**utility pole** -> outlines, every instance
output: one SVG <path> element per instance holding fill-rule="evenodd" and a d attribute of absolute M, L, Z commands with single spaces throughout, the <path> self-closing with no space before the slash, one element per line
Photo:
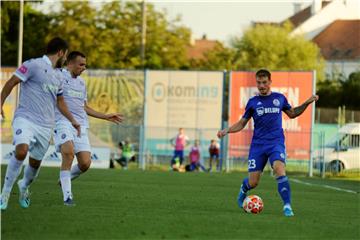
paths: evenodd
<path fill-rule="evenodd" d="M 19 25 L 18 44 L 18 56 L 17 67 L 20 67 L 22 63 L 23 47 L 23 14 L 24 4 L 24 0 L 20 0 L 19 5 L 20 3 L 19 18 Z M 17 108 L 18 104 L 18 101 L 20 88 L 18 86 L 17 88 L 15 101 L 15 105 Z"/>
<path fill-rule="evenodd" d="M 141 36 L 141 65 L 143 69 L 145 66 L 145 56 L 146 38 L 146 29 L 147 25 L 146 20 L 146 5 L 145 0 L 143 0 L 141 4 L 142 4 L 142 19 Z"/>

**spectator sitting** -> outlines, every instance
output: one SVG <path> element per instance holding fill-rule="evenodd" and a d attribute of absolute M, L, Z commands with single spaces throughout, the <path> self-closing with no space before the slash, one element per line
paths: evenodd
<path fill-rule="evenodd" d="M 199 167 L 204 171 L 206 172 L 207 171 L 205 167 L 200 163 L 200 158 L 201 154 L 200 153 L 199 141 L 197 140 L 196 139 L 193 148 L 192 146 L 189 154 L 190 164 L 189 171 L 199 170 Z"/>
<path fill-rule="evenodd" d="M 120 157 L 121 158 L 115 158 L 113 153 L 110 159 L 110 168 L 114 168 L 114 161 L 115 161 L 120 164 L 123 168 L 125 170 L 126 170 L 128 166 L 128 162 L 131 161 L 135 162 L 135 154 L 132 146 L 128 140 L 123 141 L 125 142 L 119 142 L 118 146 L 121 152 Z"/>

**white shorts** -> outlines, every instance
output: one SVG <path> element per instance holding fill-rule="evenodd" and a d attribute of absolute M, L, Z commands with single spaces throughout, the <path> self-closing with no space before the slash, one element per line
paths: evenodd
<path fill-rule="evenodd" d="M 56 126 L 54 132 L 54 140 L 56 151 L 60 152 L 61 148 L 61 145 L 68 141 L 72 141 L 74 145 L 74 150 L 75 154 L 79 152 L 91 152 L 90 141 L 89 143 L 88 133 L 88 129 L 84 127 L 81 127 L 81 135 L 79 138 L 77 135 L 77 130 L 73 127 L 71 123 L 67 121 L 61 121 L 56 123 Z"/>
<path fill-rule="evenodd" d="M 22 117 L 18 117 L 13 120 L 12 124 L 13 132 L 13 145 L 25 144 L 29 145 L 30 158 L 41 161 L 44 157 L 48 149 L 51 137 L 52 132 L 52 128 L 48 128 L 40 126 Z"/>

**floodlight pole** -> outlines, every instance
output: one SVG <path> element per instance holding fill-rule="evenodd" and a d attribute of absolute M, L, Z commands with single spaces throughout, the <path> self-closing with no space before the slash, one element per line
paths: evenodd
<path fill-rule="evenodd" d="M 20 67 L 22 63 L 23 47 L 23 18 L 24 4 L 24 0 L 20 0 L 19 5 L 20 3 L 19 18 L 19 25 L 18 44 L 18 56 L 17 67 Z M 16 107 L 18 106 L 19 88 L 17 88 L 15 102 Z"/>
<path fill-rule="evenodd" d="M 141 4 L 142 6 L 142 19 L 141 36 L 141 65 L 143 69 L 145 66 L 145 55 L 146 37 L 146 26 L 147 28 L 146 19 L 146 5 L 145 0 L 143 0 Z"/>

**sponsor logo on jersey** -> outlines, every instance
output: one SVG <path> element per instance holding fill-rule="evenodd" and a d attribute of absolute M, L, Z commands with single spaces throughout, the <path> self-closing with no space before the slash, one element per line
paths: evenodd
<path fill-rule="evenodd" d="M 260 108 L 256 108 L 256 113 L 257 111 L 258 116 L 262 116 L 264 113 L 264 107 L 258 107 Z"/>
<path fill-rule="evenodd" d="M 25 74 L 26 73 L 28 69 L 23 65 L 19 68 L 19 71 L 23 74 Z"/>
<path fill-rule="evenodd" d="M 280 106 L 280 101 L 278 99 L 274 99 L 273 102 L 274 106 Z"/>
<path fill-rule="evenodd" d="M 265 113 L 280 113 L 280 108 L 273 107 L 271 108 L 267 108 L 263 109 L 265 110 Z"/>
<path fill-rule="evenodd" d="M 69 96 L 73 97 L 82 98 L 83 98 L 83 93 L 79 91 L 72 90 L 68 90 L 67 92 Z"/>
<path fill-rule="evenodd" d="M 53 93 L 51 94 L 56 94 L 58 91 L 58 87 L 56 85 L 44 83 L 42 86 L 43 91 Z"/>

